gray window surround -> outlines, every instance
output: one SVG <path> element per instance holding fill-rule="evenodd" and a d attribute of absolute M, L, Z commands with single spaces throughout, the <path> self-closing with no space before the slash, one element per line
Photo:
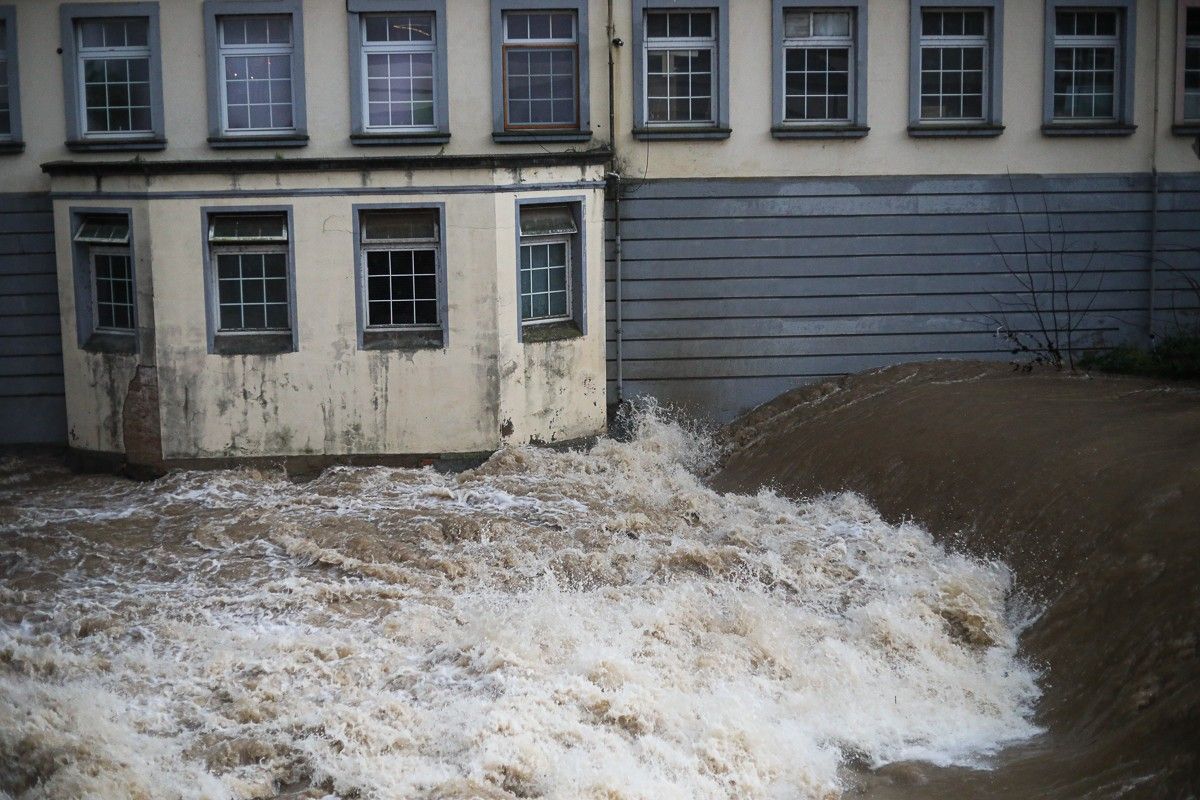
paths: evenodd
<path fill-rule="evenodd" d="M 69 235 L 71 243 L 71 249 L 77 342 L 79 348 L 87 352 L 135 354 L 138 348 L 137 330 L 139 322 L 137 283 L 136 239 L 131 208 L 125 207 L 101 207 L 79 206 L 69 208 Z M 90 252 L 92 245 L 75 241 L 74 237 L 83 218 L 96 215 L 123 216 L 128 222 L 130 235 L 128 244 L 134 289 L 134 328 L 128 332 L 100 331 L 95 328 L 93 280 Z"/>
<path fill-rule="evenodd" d="M 1137 130 L 1134 121 L 1134 84 L 1136 61 L 1136 0 L 1045 0 L 1043 84 L 1043 118 L 1042 133 L 1047 136 L 1130 136 Z M 1118 79 L 1120 84 L 1116 92 L 1117 112 L 1115 121 L 1089 122 L 1085 120 L 1055 121 L 1053 114 L 1054 96 L 1054 67 L 1055 15 L 1059 9 L 1115 9 L 1120 11 L 1119 51 L 1117 55 L 1119 66 Z"/>
<path fill-rule="evenodd" d="M 223 205 L 219 206 L 205 206 L 200 209 L 201 245 L 203 265 L 204 295 L 208 353 L 222 355 L 271 355 L 299 351 L 296 301 L 295 230 L 292 205 Z M 209 241 L 209 222 L 212 215 L 285 213 L 288 227 L 287 258 L 289 332 L 240 332 L 218 333 L 218 300 L 216 288 L 215 268 L 212 257 L 212 247 Z"/>
<path fill-rule="evenodd" d="M 215 149 L 244 148 L 278 148 L 303 147 L 308 143 L 306 109 L 304 42 L 302 0 L 204 0 L 203 7 L 206 61 L 207 107 L 209 127 L 208 144 Z M 292 77 L 293 131 L 267 134 L 230 134 L 223 131 L 221 119 L 222 92 L 220 46 L 220 35 L 217 22 L 218 16 L 291 15 L 293 48 L 291 63 Z"/>
<path fill-rule="evenodd" d="M 357 327 L 357 346 L 359 350 L 410 350 L 447 348 L 449 336 L 446 248 L 446 211 L 444 202 L 426 202 L 394 203 L 365 203 L 352 205 L 353 260 Z M 434 210 L 438 213 L 437 271 L 438 311 L 441 331 L 392 329 L 372 330 L 367 329 L 367 301 L 365 287 L 366 266 L 362 260 L 361 227 L 362 211 L 402 211 L 406 210 Z"/>
<path fill-rule="evenodd" d="M 632 0 L 633 116 L 632 136 L 641 140 L 704 140 L 727 139 L 731 132 L 729 111 L 730 61 L 730 17 L 728 0 Z M 674 125 L 658 123 L 647 124 L 645 110 L 645 15 L 648 10 L 712 11 L 717 29 L 717 57 L 714 66 L 717 72 L 717 80 L 713 98 L 715 105 L 715 123 L 711 125 Z"/>
<path fill-rule="evenodd" d="M 358 145 L 417 145 L 444 144 L 450 140 L 448 89 L 448 42 L 446 5 L 445 0 L 347 0 L 351 120 L 351 143 Z M 435 62 L 435 130 L 416 132 L 370 132 L 366 130 L 362 104 L 364 77 L 362 73 L 362 14 L 388 12 L 411 13 L 430 13 L 434 15 Z"/>
<path fill-rule="evenodd" d="M 1173 74 L 1174 84 L 1174 120 L 1171 132 L 1177 136 L 1200 137 L 1200 119 L 1185 119 L 1184 114 L 1184 65 L 1186 34 L 1186 9 L 1193 8 L 1200 14 L 1200 0 L 1177 0 L 1176 13 L 1176 51 Z"/>
<path fill-rule="evenodd" d="M 15 5 L 1 5 L 0 10 L 0 19 L 5 25 L 5 49 L 7 60 L 7 75 L 10 122 L 10 133 L 0 137 L 0 155 L 21 153 L 25 146 L 22 138 L 18 60 L 18 47 Z"/>
<path fill-rule="evenodd" d="M 773 90 L 772 137 L 779 139 L 820 139 L 863 138 L 870 131 L 867 123 L 868 71 L 868 0 L 772 0 L 772 80 Z M 849 9 L 854 12 L 854 29 L 852 36 L 854 51 L 854 100 L 849 123 L 809 123 L 789 122 L 784 120 L 784 12 L 790 9 L 825 9 L 838 10 Z"/>
<path fill-rule="evenodd" d="M 64 95 L 68 149 L 79 152 L 130 151 L 162 150 L 166 147 L 161 58 L 161 46 L 158 2 L 120 2 L 116 3 L 73 3 L 60 5 L 60 26 Z M 102 138 L 88 138 L 83 129 L 83 121 L 80 116 L 80 80 L 78 60 L 76 22 L 85 18 L 142 17 L 148 20 L 148 40 L 150 52 L 151 134 L 135 133 L 125 136 L 106 135 Z"/>
<path fill-rule="evenodd" d="M 492 86 L 493 140 L 497 143 L 547 142 L 582 142 L 592 139 L 589 104 L 589 65 L 588 0 L 490 0 L 490 29 L 492 53 Z M 576 15 L 576 34 L 578 49 L 578 114 L 579 124 L 577 129 L 504 130 L 504 104 L 505 94 L 503 60 L 504 25 L 503 16 L 506 11 L 540 10 L 573 11 Z"/>
<path fill-rule="evenodd" d="M 587 335 L 587 296 L 586 197 L 582 195 L 564 196 L 541 196 L 516 199 L 514 209 L 514 257 L 513 274 L 516 303 L 515 308 L 515 319 L 518 341 L 526 344 L 583 337 Z M 525 324 L 522 320 L 520 310 L 521 216 L 522 206 L 565 205 L 572 209 L 578 233 L 573 238 L 570 252 L 572 261 L 570 280 L 574 289 L 570 297 L 569 320 L 558 322 Z"/>
<path fill-rule="evenodd" d="M 1003 83 L 1004 0 L 910 0 L 909 59 L 909 135 L 916 138 L 993 137 L 1001 135 L 1004 130 L 1002 111 Z M 987 92 L 983 122 L 945 122 L 922 120 L 920 115 L 921 75 L 921 39 L 922 11 L 926 9 L 967 10 L 984 9 L 990 11 L 988 22 L 988 57 L 985 84 Z"/>

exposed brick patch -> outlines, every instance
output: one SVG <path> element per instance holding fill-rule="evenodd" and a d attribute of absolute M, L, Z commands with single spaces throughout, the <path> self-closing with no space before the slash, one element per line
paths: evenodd
<path fill-rule="evenodd" d="M 128 387 L 123 406 L 123 437 L 127 468 L 135 472 L 160 473 L 164 470 L 160 424 L 157 372 L 154 367 L 139 366 Z"/>

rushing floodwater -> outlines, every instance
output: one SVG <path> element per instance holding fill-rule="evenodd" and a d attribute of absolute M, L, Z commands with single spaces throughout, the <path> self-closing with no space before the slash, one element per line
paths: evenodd
<path fill-rule="evenodd" d="M 647 413 L 631 443 L 604 440 L 587 453 L 508 448 L 478 469 L 451 476 L 427 470 L 340 467 L 307 484 L 248 471 L 175 474 L 151 484 L 72 476 L 42 463 L 11 461 L 0 466 L 0 796 L 63 798 L 272 797 L 285 789 L 310 786 L 344 798 L 834 798 L 863 767 L 907 759 L 985 766 L 988 753 L 1031 734 L 1036 675 L 1019 660 L 1006 568 L 946 552 L 918 527 L 889 525 L 854 494 L 797 504 L 765 491 L 755 496 L 715 494 L 697 478 L 712 450 L 704 438 Z"/>

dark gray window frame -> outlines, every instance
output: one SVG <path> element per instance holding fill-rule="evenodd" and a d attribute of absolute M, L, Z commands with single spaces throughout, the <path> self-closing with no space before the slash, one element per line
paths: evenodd
<path fill-rule="evenodd" d="M 138 151 L 163 150 L 166 146 L 161 59 L 161 45 L 158 2 L 121 2 L 117 3 L 73 3 L 60 6 L 60 29 L 67 139 L 66 145 L 70 150 L 79 152 Z M 79 20 L 115 17 L 143 17 L 148 19 L 148 41 L 150 52 L 151 134 L 132 134 L 126 137 L 108 135 L 102 138 L 89 139 L 85 134 L 80 112 L 78 56 L 76 25 Z"/>
<path fill-rule="evenodd" d="M 448 347 L 449 339 L 446 246 L 446 211 L 444 202 L 396 202 L 390 203 L 365 203 L 352 205 L 353 260 L 357 326 L 357 346 L 359 350 L 394 350 L 443 349 Z M 408 331 L 401 329 L 369 330 L 367 326 L 366 266 L 362 259 L 361 226 L 362 211 L 408 211 L 412 210 L 435 210 L 438 214 L 437 271 L 438 311 L 441 329 L 438 333 L 416 330 Z"/>
<path fill-rule="evenodd" d="M 728 138 L 731 134 L 729 101 L 730 69 L 730 16 L 728 0 L 632 0 L 633 112 L 633 137 L 643 140 L 715 140 Z M 709 126 L 690 125 L 680 126 L 647 123 L 645 112 L 645 12 L 660 10 L 695 11 L 713 11 L 717 28 L 717 56 L 715 66 L 718 73 L 716 90 L 713 97 L 716 107 L 716 122 Z"/>
<path fill-rule="evenodd" d="M 525 344 L 583 337 L 587 335 L 587 248 L 586 237 L 587 199 L 585 195 L 568 195 L 564 196 L 541 196 L 516 199 L 514 209 L 514 258 L 515 313 L 518 341 Z M 571 208 L 578 232 L 574 238 L 571 249 L 572 266 L 571 273 L 572 284 L 575 288 L 570 297 L 570 319 L 558 322 L 525 324 L 521 319 L 520 293 L 521 210 L 523 206 L 565 205 Z"/>
<path fill-rule="evenodd" d="M 909 61 L 909 135 L 916 138 L 993 137 L 1001 135 L 1004 130 L 1002 110 L 1003 87 L 1004 0 L 910 0 Z M 921 65 L 920 41 L 923 9 L 968 10 L 984 9 L 990 11 L 988 38 L 988 55 L 986 83 L 988 94 L 983 122 L 943 122 L 922 120 L 920 115 Z"/>
<path fill-rule="evenodd" d="M 1137 130 L 1134 121 L 1134 82 L 1136 71 L 1136 0 L 1045 0 L 1044 29 L 1043 96 L 1043 134 L 1049 136 L 1130 136 Z M 1054 98 L 1054 41 L 1056 12 L 1061 9 L 1115 9 L 1121 12 L 1118 57 L 1120 61 L 1119 78 L 1121 86 L 1114 96 L 1119 108 L 1115 121 L 1090 122 L 1085 121 L 1055 121 L 1053 112 Z"/>
<path fill-rule="evenodd" d="M 1194 118 L 1189 119 L 1184 117 L 1184 64 L 1186 41 L 1186 12 L 1190 7 L 1200 13 L 1200 0 L 1176 0 L 1176 52 L 1173 64 L 1173 81 L 1174 117 L 1172 132 L 1175 136 L 1200 137 L 1200 119 Z"/>
<path fill-rule="evenodd" d="M 80 349 L 88 352 L 134 354 L 138 351 L 138 332 L 140 316 L 138 305 L 137 253 L 132 209 L 128 207 L 110 207 L 72 206 L 68 211 L 73 277 L 77 342 Z M 129 226 L 129 248 L 131 272 L 133 283 L 133 300 L 134 328 L 128 332 L 100 331 L 95 328 L 95 322 L 92 266 L 90 256 L 91 244 L 75 241 L 75 234 L 84 218 L 99 215 L 125 217 Z"/>
<path fill-rule="evenodd" d="M 590 111 L 588 0 L 490 0 L 492 63 L 492 90 L 493 140 L 498 143 L 546 142 L 582 142 L 592 139 Z M 578 50 L 578 129 L 504 130 L 504 111 L 505 91 L 503 57 L 504 27 L 503 16 L 506 11 L 573 11 L 576 15 L 576 35 Z"/>
<path fill-rule="evenodd" d="M 773 92 L 772 137 L 779 139 L 828 139 L 861 138 L 868 134 L 868 3 L 864 0 L 772 0 L 772 78 Z M 817 10 L 853 10 L 855 21 L 852 37 L 854 48 L 854 78 L 853 82 L 854 100 L 849 123 L 802 123 L 784 120 L 785 87 L 784 82 L 784 12 L 790 9 Z"/>
<path fill-rule="evenodd" d="M 205 39 L 208 120 L 210 146 L 217 149 L 240 148 L 283 148 L 304 147 L 308 142 L 306 108 L 306 94 L 302 0 L 204 0 L 203 7 Z M 292 83 L 293 131 L 285 133 L 257 134 L 228 134 L 223 129 L 221 119 L 222 94 L 220 44 L 217 18 L 221 16 L 254 16 L 259 15 L 290 15 L 292 23 Z"/>
<path fill-rule="evenodd" d="M 208 353 L 223 355 L 271 355 L 298 351 L 298 339 L 295 246 L 296 235 L 292 205 L 239 205 L 235 206 L 207 206 L 200 208 L 205 310 Z M 216 286 L 215 266 L 212 262 L 212 250 L 209 240 L 209 220 L 214 215 L 260 214 L 285 213 L 288 227 L 287 264 L 290 335 L 283 332 L 247 333 L 218 333 L 218 301 Z"/>
<path fill-rule="evenodd" d="M 351 142 L 357 145 L 415 145 L 444 144 L 450 140 L 448 90 L 448 46 L 446 0 L 347 0 L 351 111 Z M 367 130 L 363 114 L 364 75 L 362 69 L 362 14 L 387 12 L 408 13 L 431 13 L 434 17 L 435 70 L 435 130 L 415 132 L 371 132 Z"/>
<path fill-rule="evenodd" d="M 21 153 L 25 146 L 22 137 L 20 106 L 20 94 L 18 60 L 18 46 L 16 16 L 16 7 L 11 5 L 1 5 L 0 10 L 0 19 L 5 25 L 5 49 L 7 60 L 7 75 L 10 122 L 11 133 L 0 137 L 0 155 Z"/>

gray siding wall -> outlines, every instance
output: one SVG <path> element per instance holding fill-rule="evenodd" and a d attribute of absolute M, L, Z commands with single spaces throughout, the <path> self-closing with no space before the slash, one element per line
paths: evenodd
<path fill-rule="evenodd" d="M 1077 349 L 1145 338 L 1149 317 L 1152 196 L 1150 175 L 875 178 L 627 181 L 620 205 L 623 254 L 624 375 L 626 396 L 649 394 L 723 421 L 796 385 L 899 362 L 946 358 L 1012 358 L 1011 345 L 995 332 L 1002 322 L 1017 330 L 1038 328 L 1025 283 L 1033 282 L 1040 307 L 1050 304 L 1050 280 L 1073 291 L 1053 293 L 1061 320 L 1070 301 Z M 1194 322 L 1198 299 L 1184 276 L 1200 279 L 1200 174 L 1160 174 L 1157 207 L 1155 326 L 1160 332 Z M 615 388 L 615 276 L 613 258 L 613 205 L 608 208 L 608 319 L 610 399 Z"/>
<path fill-rule="evenodd" d="M 66 436 L 63 371 L 51 204 L 48 194 L 0 194 L 0 444 L 65 443 Z"/>

